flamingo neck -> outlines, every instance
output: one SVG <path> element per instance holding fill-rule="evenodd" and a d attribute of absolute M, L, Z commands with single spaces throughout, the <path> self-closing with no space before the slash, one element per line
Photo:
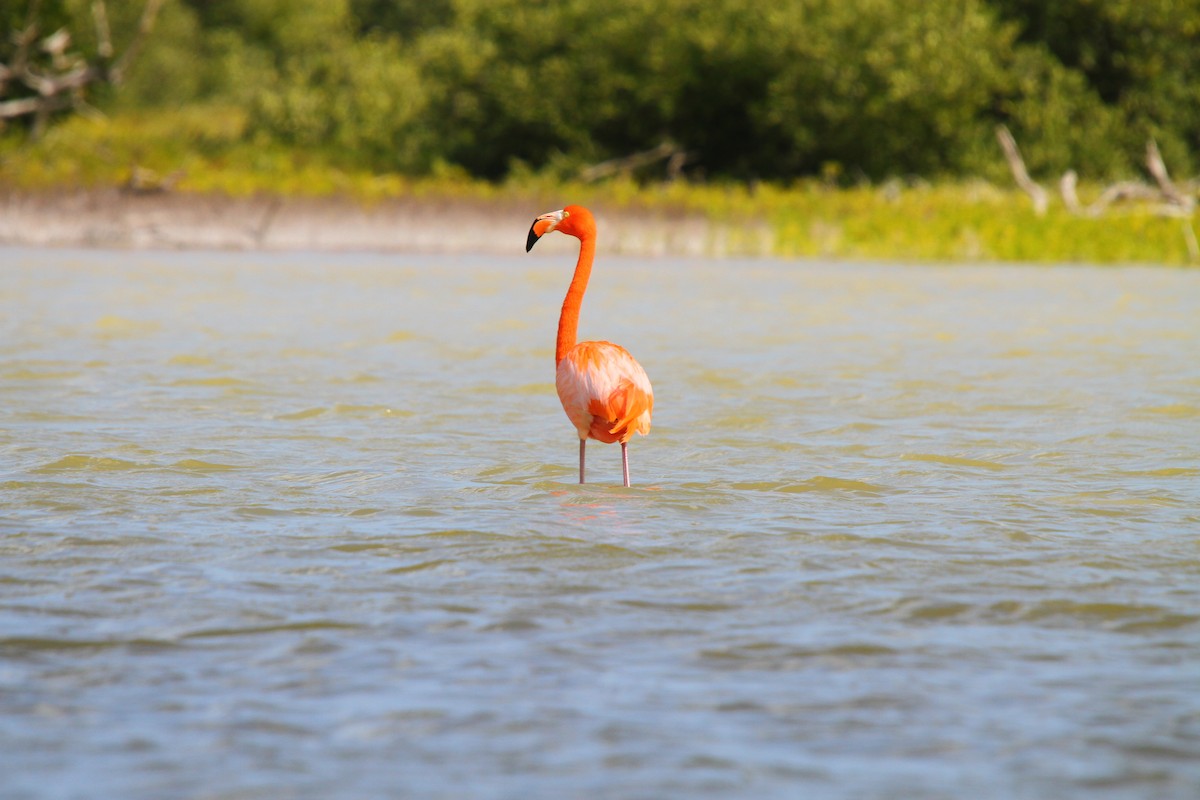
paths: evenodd
<path fill-rule="evenodd" d="M 558 329 L 555 360 L 557 365 L 576 344 L 580 309 L 591 271 L 595 252 L 595 234 L 580 237 L 580 251 L 574 274 L 563 303 Z"/>

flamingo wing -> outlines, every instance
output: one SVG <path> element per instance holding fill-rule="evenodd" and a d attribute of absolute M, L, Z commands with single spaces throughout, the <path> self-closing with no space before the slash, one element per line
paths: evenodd
<path fill-rule="evenodd" d="M 556 387 L 565 412 L 578 431 L 580 439 L 593 438 L 603 442 L 627 442 L 634 433 L 647 434 L 650 430 L 653 405 L 653 391 L 645 371 L 625 349 L 612 343 L 600 341 L 577 343 L 557 365 Z"/>

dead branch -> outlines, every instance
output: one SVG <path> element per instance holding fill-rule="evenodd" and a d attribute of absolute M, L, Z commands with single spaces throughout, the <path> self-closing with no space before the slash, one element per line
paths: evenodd
<path fill-rule="evenodd" d="M 622 157 L 611 159 L 589 167 L 581 171 L 580 179 L 585 182 L 591 182 L 620 173 L 627 173 L 663 160 L 668 160 L 667 170 L 669 179 L 677 177 L 687 159 L 687 154 L 671 141 L 664 141 L 654 148 Z"/>
<path fill-rule="evenodd" d="M 1190 262 L 1200 264 L 1200 246 L 1193 224 L 1197 192 L 1200 188 L 1200 183 L 1194 180 L 1185 183 L 1182 190 L 1172 182 L 1155 140 L 1149 139 L 1146 150 L 1146 166 L 1158 187 L 1136 181 L 1126 181 L 1107 186 L 1095 201 L 1084 207 L 1077 194 L 1078 176 L 1074 170 L 1068 170 L 1061 178 L 1059 186 L 1064 205 L 1069 212 L 1077 216 L 1098 217 L 1105 213 L 1113 204 L 1121 201 L 1134 200 L 1159 204 L 1153 209 L 1157 215 L 1180 218 Z M 1045 191 L 1030 178 L 1011 132 L 1001 124 L 995 132 L 1017 183 L 1033 198 L 1035 209 L 1040 216 L 1046 212 L 1047 198 Z"/>
<path fill-rule="evenodd" d="M 1099 216 L 1115 203 L 1130 200 L 1166 203 L 1158 212 L 1167 216 L 1190 216 L 1195 206 L 1195 182 L 1188 182 L 1182 191 L 1172 182 L 1155 142 L 1151 139 L 1147 145 L 1146 159 L 1147 167 L 1157 184 L 1157 188 L 1140 181 L 1125 181 L 1110 185 L 1089 205 L 1082 205 L 1077 193 L 1078 175 L 1074 170 L 1068 170 L 1061 178 L 1059 186 L 1064 205 L 1071 213 L 1082 216 Z M 1030 178 L 1011 132 L 1003 124 L 997 128 L 997 136 L 1018 184 L 1034 198 L 1035 207 L 1043 214 L 1047 200 L 1044 190 Z"/>
<path fill-rule="evenodd" d="M 106 5 L 102 0 L 94 0 L 91 7 L 94 25 L 96 30 L 98 45 L 97 50 L 100 57 L 107 62 L 113 57 L 114 50 L 111 38 L 111 31 L 108 19 Z"/>
<path fill-rule="evenodd" d="M 112 79 L 113 84 L 119 84 L 123 81 L 125 73 L 144 45 L 146 39 L 152 31 L 164 0 L 147 0 L 135 34 L 122 56 L 117 60 L 112 69 Z M 102 0 L 96 0 L 99 4 L 103 5 Z"/>
<path fill-rule="evenodd" d="M 1157 183 L 1162 194 L 1168 203 L 1178 206 L 1190 212 L 1194 206 L 1194 198 L 1183 194 L 1175 186 L 1171 180 L 1155 141 L 1152 137 L 1147 143 L 1146 160 L 1148 170 Z"/>
<path fill-rule="evenodd" d="M 1060 191 L 1063 198 L 1064 204 L 1071 213 L 1078 215 L 1084 213 L 1078 198 L 1077 191 L 1078 176 L 1074 170 L 1068 170 L 1062 177 L 1060 181 Z"/>
<path fill-rule="evenodd" d="M 1161 198 L 1158 191 L 1144 183 L 1129 181 L 1114 184 L 1106 188 L 1095 201 L 1085 206 L 1080 202 L 1077 192 L 1078 177 L 1074 170 L 1068 170 L 1060 181 L 1060 189 L 1065 207 L 1069 212 L 1078 216 L 1097 217 L 1101 215 L 1114 203 L 1129 200 L 1153 201 Z"/>
<path fill-rule="evenodd" d="M 1187 246 L 1191 263 L 1196 264 L 1200 264 L 1200 242 L 1198 240 L 1190 218 L 1182 220 L 1184 238 Z"/>
<path fill-rule="evenodd" d="M 1045 215 L 1048 205 L 1048 197 L 1046 192 L 1042 187 L 1032 180 L 1029 175 L 1014 138 L 1009 130 L 1005 125 L 1001 124 L 996 128 L 996 134 L 1014 177 L 1019 187 L 1029 194 L 1033 202 L 1035 213 L 1039 216 Z"/>
<path fill-rule="evenodd" d="M 93 0 L 91 8 L 98 44 L 97 54 L 90 59 L 72 48 L 70 32 L 62 28 L 42 38 L 39 31 L 40 0 L 31 0 L 25 28 L 14 36 L 12 56 L 8 64 L 0 63 L 0 127 L 7 120 L 33 117 L 32 134 L 39 135 L 51 114 L 66 110 L 86 108 L 84 90 L 95 84 L 105 83 L 119 85 L 151 33 L 164 0 L 147 0 L 137 28 L 124 51 L 116 61 L 105 0 Z"/>
<path fill-rule="evenodd" d="M 1159 194 L 1156 190 L 1144 183 L 1133 181 L 1127 181 L 1114 184 L 1106 188 L 1097 199 L 1085 209 L 1088 216 L 1098 216 L 1114 203 L 1130 200 L 1152 201 L 1159 198 Z"/>

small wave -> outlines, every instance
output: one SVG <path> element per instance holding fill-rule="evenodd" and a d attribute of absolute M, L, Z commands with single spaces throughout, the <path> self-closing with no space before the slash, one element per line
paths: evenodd
<path fill-rule="evenodd" d="M 518 633 L 539 630 L 542 626 L 533 620 L 525 619 L 510 619 L 486 625 L 480 629 L 485 632 L 507 632 Z"/>
<path fill-rule="evenodd" d="M 37 371 L 26 368 L 17 368 L 3 373 L 3 379 L 17 381 L 48 381 L 72 379 L 82 375 L 80 371 Z"/>
<path fill-rule="evenodd" d="M 322 407 L 314 407 L 298 411 L 276 415 L 274 419 L 282 421 L 295 421 L 309 419 L 329 413 L 329 409 Z"/>
<path fill-rule="evenodd" d="M 528 383 L 513 387 L 507 390 L 510 394 L 540 397 L 552 395 L 556 391 L 553 383 L 546 382 L 544 383 Z"/>
<path fill-rule="evenodd" d="M 1182 613 L 1158 605 L 1099 601 L 1082 601 L 1060 598 L 1030 602 L 1018 600 L 1000 600 L 987 603 L 973 603 L 956 600 L 932 600 L 925 598 L 907 597 L 888 604 L 876 613 L 918 623 L 957 620 L 987 621 L 992 623 L 1024 625 L 1032 623 L 1054 627 L 1060 625 L 1095 625 L 1126 633 L 1179 629 L 1200 623 L 1200 615 Z"/>
<path fill-rule="evenodd" d="M 240 516 L 252 518 L 292 516 L 303 512 L 297 510 L 277 508 L 263 505 L 250 505 L 235 508 L 233 512 Z"/>
<path fill-rule="evenodd" d="M 1030 621 L 1065 620 L 1113 624 L 1119 630 L 1133 631 L 1160 628 L 1176 628 L 1193 625 L 1200 621 L 1200 616 L 1176 613 L 1157 605 L 1111 602 L 1084 602 L 1067 599 L 1056 599 L 1044 601 L 1025 607 L 1020 615 L 1022 619 Z"/>
<path fill-rule="evenodd" d="M 60 422 L 75 423 L 88 423 L 93 421 L 92 417 L 78 414 L 64 413 L 50 410 L 38 409 L 23 410 L 12 413 L 13 418 L 24 422 L 41 423 L 56 423 Z"/>
<path fill-rule="evenodd" d="M 159 471 L 194 473 L 209 473 L 239 470 L 240 466 L 211 462 L 195 459 L 183 459 L 168 466 L 147 462 L 140 462 L 104 456 L 74 454 L 66 456 L 55 461 L 33 469 L 33 473 L 46 473 L 80 471 L 112 472 Z"/>
<path fill-rule="evenodd" d="M 419 572 L 436 568 L 453 562 L 447 559 L 432 559 L 434 560 L 425 561 L 393 568 L 386 571 L 386 574 L 393 575 L 398 575 Z"/>
<path fill-rule="evenodd" d="M 328 408 L 323 405 L 275 415 L 276 420 L 287 421 L 310 420 L 314 417 L 334 414 L 338 416 L 361 417 L 399 417 L 415 416 L 415 412 L 404 409 L 393 408 L 389 405 L 344 403 L 336 403 Z"/>
<path fill-rule="evenodd" d="M 213 376 L 211 377 L 178 379 L 170 383 L 171 386 L 180 387 L 244 387 L 250 385 L 248 381 L 239 378 L 228 376 Z"/>
<path fill-rule="evenodd" d="M 1166 495 L 1153 493 L 1135 494 L 1112 490 L 1085 492 L 1053 498 L 1060 505 L 1081 513 L 1095 516 L 1120 518 L 1141 513 L 1147 508 L 1170 507 L 1179 507 L 1184 504 L 1179 499 Z"/>
<path fill-rule="evenodd" d="M 382 513 L 384 509 L 369 507 L 355 509 L 346 513 L 346 516 L 357 517 L 367 517 Z"/>
<path fill-rule="evenodd" d="M 900 456 L 902 460 L 935 463 L 951 466 L 956 466 L 994 470 L 1003 470 L 1009 467 L 1004 464 L 987 460 L 945 455 L 921 453 L 906 453 Z"/>
<path fill-rule="evenodd" d="M 825 476 L 816 476 L 803 481 L 764 481 L 736 482 L 727 485 L 729 489 L 740 491 L 754 491 L 788 493 L 828 492 L 833 493 L 850 493 L 872 495 L 881 495 L 892 491 L 886 487 L 858 480 Z"/>
<path fill-rule="evenodd" d="M 637 600 L 624 600 L 620 604 L 634 608 L 667 611 L 680 611 L 692 613 L 714 613 L 735 610 L 741 606 L 733 604 L 713 602 L 685 602 L 679 603 Z"/>
<path fill-rule="evenodd" d="M 383 405 L 367 405 L 345 404 L 338 403 L 334 405 L 332 410 L 334 414 L 351 416 L 386 417 L 408 417 L 413 416 L 414 412 L 402 409 L 396 409 Z"/>
<path fill-rule="evenodd" d="M 443 540 L 469 542 L 481 542 L 486 541 L 497 542 L 514 540 L 513 536 L 493 532 L 469 529 L 448 529 L 419 534 L 412 538 L 428 540 Z"/>
<path fill-rule="evenodd" d="M 1128 471 L 1122 472 L 1121 474 L 1132 477 L 1190 477 L 1200 475 L 1200 468 L 1163 468 L 1161 469 L 1155 469 Z"/>
<path fill-rule="evenodd" d="M 853 479 L 841 478 L 826 476 L 816 476 L 804 482 L 782 490 L 795 492 L 812 491 L 849 492 L 876 495 L 884 494 L 890 491 L 887 487 Z"/>
<path fill-rule="evenodd" d="M 67 471 L 131 471 L 151 468 L 153 466 L 127 460 L 100 456 L 80 455 L 69 455 L 55 461 L 32 470 L 36 473 Z"/>
<path fill-rule="evenodd" d="M 770 428 L 776 424 L 775 418 L 767 415 L 744 412 L 742 413 L 722 415 L 705 422 L 707 427 L 727 433 L 731 431 L 752 431 Z M 733 443 L 741 443 L 737 438 L 727 438 L 722 442 Z"/>
<path fill-rule="evenodd" d="M 699 371 L 693 376 L 693 380 L 700 385 L 732 390 L 738 389 L 742 389 L 744 385 L 742 381 L 725 371 L 710 369 L 704 369 Z"/>
<path fill-rule="evenodd" d="M 840 435 L 848 433 L 872 432 L 881 429 L 883 426 L 877 423 L 859 421 L 836 426 L 831 428 L 815 431 L 823 435 Z"/>
<path fill-rule="evenodd" d="M 184 353 L 171 357 L 166 363 L 171 366 L 212 366 L 215 362 L 211 357 Z"/>
<path fill-rule="evenodd" d="M 186 472 L 203 473 L 221 472 L 238 470 L 243 468 L 238 466 L 204 461 L 196 459 L 184 459 L 172 465 L 174 469 Z"/>
<path fill-rule="evenodd" d="M 417 506 L 411 506 L 404 509 L 401 513 L 406 516 L 421 517 L 432 517 L 445 516 L 446 512 L 441 509 L 431 507 Z"/>
<path fill-rule="evenodd" d="M 358 624 L 321 619 L 297 622 L 238 627 L 221 627 L 202 629 L 182 635 L 184 639 L 218 638 L 263 635 L 279 633 L 316 631 L 323 630 L 359 630 L 362 626 Z"/>
<path fill-rule="evenodd" d="M 768 642 L 759 642 L 746 645 L 702 650 L 700 654 L 701 658 L 714 662 L 726 668 L 762 670 L 787 670 L 800 665 L 822 660 L 843 661 L 885 658 L 896 654 L 895 650 L 885 646 L 867 642 L 851 642 L 825 647 L 806 647 Z"/>
<path fill-rule="evenodd" d="M 27 652 L 94 650 L 129 648 L 146 649 L 165 649 L 177 647 L 176 643 L 158 639 L 139 638 L 129 639 L 81 639 L 23 636 L 0 637 L 0 652 L 16 653 Z"/>
<path fill-rule="evenodd" d="M 1163 417 L 1182 418 L 1200 417 L 1200 406 L 1186 403 L 1177 403 L 1164 405 L 1143 407 L 1136 410 L 1138 413 L 1143 415 Z"/>
<path fill-rule="evenodd" d="M 159 322 L 134 320 L 114 315 L 106 315 L 101 317 L 96 321 L 95 326 L 99 335 L 104 338 L 130 338 L 158 332 L 162 326 Z"/>

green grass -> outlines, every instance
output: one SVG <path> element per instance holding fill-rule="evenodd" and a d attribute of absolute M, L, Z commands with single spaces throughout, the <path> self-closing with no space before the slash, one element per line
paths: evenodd
<path fill-rule="evenodd" d="M 134 170 L 168 181 L 172 192 L 234 196 L 288 196 L 344 198 L 368 206 L 390 198 L 415 197 L 477 205 L 522 203 L 534 209 L 573 201 L 616 212 L 647 213 L 667 219 L 680 215 L 702 216 L 721 229 L 727 251 L 786 257 L 824 257 L 853 259 L 1190 264 L 1185 227 L 1195 221 L 1160 216 L 1149 206 L 1118 207 L 1097 220 L 1074 215 L 1055 202 L 1044 216 L 1036 216 L 1027 197 L 1018 191 L 975 182 L 833 188 L 816 181 L 787 185 L 640 184 L 626 178 L 593 185 L 566 181 L 534 173 L 521 174 L 500 185 L 473 179 L 453 169 L 418 178 L 343 167 L 331 154 L 298 151 L 247 135 L 244 114 L 230 108 L 189 108 L 172 113 L 123 114 L 113 118 L 74 118 L 52 128 L 39 142 L 28 143 L 11 134 L 0 139 L 0 189 L 11 192 L 42 192 L 69 189 L 96 189 L 127 185 Z M 1085 204 L 1100 187 L 1081 187 Z"/>

